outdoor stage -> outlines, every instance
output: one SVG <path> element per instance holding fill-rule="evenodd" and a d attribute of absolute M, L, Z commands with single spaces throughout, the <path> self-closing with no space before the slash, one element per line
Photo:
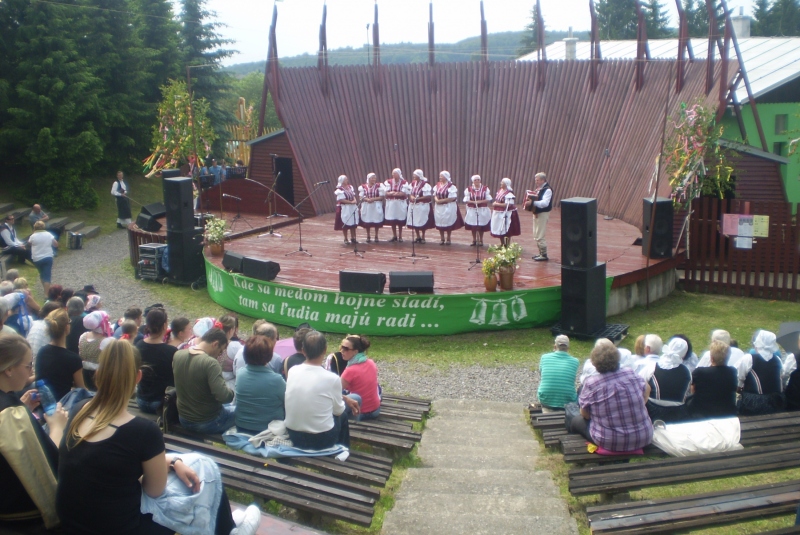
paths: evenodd
<path fill-rule="evenodd" d="M 523 246 L 524 254 L 516 273 L 514 291 L 486 293 L 480 265 L 469 269 L 476 258 L 476 248 L 471 246 L 471 233 L 465 230 L 453 231 L 451 246 L 440 246 L 438 230 L 428 230 L 425 245 L 416 244 L 417 258 L 402 258 L 412 254 L 411 233 L 404 228 L 404 243 L 386 241 L 392 237 L 390 228 L 381 229 L 381 242 L 366 243 L 365 229 L 358 228 L 358 249 L 363 251 L 363 258 L 353 253 L 353 246 L 342 245 L 342 233 L 333 230 L 334 214 L 305 219 L 302 225 L 302 246 L 311 256 L 300 253 L 300 228 L 296 222 L 275 229 L 282 237 L 264 235 L 265 214 L 242 214 L 258 234 L 240 221 L 236 230 L 246 227 L 250 231 L 225 243 L 226 250 L 280 263 L 280 273 L 272 282 L 266 282 L 227 272 L 222 265 L 222 257 L 211 257 L 206 250 L 207 291 L 215 302 L 242 314 L 293 327 L 305 322 L 327 332 L 391 335 L 409 334 L 430 335 L 549 326 L 559 321 L 561 305 L 561 266 L 560 209 L 553 209 L 547 230 L 549 262 L 534 262 L 530 257 L 538 252 L 532 236 L 532 214 L 521 211 L 522 235 L 514 239 Z M 597 260 L 607 264 L 607 296 L 611 289 L 637 283 L 645 278 L 646 259 L 634 241 L 641 236 L 639 229 L 619 220 L 607 220 L 598 215 L 597 228 Z M 340 270 L 384 272 L 388 277 L 384 295 L 338 293 Z M 389 275 L 390 271 L 432 271 L 434 275 L 434 295 L 389 294 Z M 674 261 L 650 260 L 650 275 L 654 276 L 675 267 Z M 486 232 L 480 258 L 486 258 L 487 246 L 499 242 Z"/>

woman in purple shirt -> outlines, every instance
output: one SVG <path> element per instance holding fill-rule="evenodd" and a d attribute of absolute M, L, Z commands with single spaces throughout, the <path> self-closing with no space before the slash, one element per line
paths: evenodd
<path fill-rule="evenodd" d="M 619 368 L 620 357 L 619 352 L 612 342 L 606 339 L 599 339 L 591 354 L 591 361 L 599 373 L 586 379 L 579 397 L 580 415 L 575 415 L 569 422 L 569 432 L 578 433 L 607 451 L 620 452 L 634 451 L 650 444 L 653 436 L 653 428 L 645 406 L 651 390 L 646 382 L 629 368 Z"/>

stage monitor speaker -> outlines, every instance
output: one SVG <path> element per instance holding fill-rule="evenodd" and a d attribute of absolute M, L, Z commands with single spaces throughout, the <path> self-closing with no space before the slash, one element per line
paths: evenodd
<path fill-rule="evenodd" d="M 271 281 L 276 278 L 281 269 L 279 263 L 273 261 L 253 258 L 251 257 L 246 257 L 243 259 L 242 270 L 244 276 L 266 281 Z"/>
<path fill-rule="evenodd" d="M 222 263 L 224 267 L 228 270 L 232 272 L 241 273 L 243 264 L 244 255 L 230 251 L 226 250 L 223 259 Z"/>
<path fill-rule="evenodd" d="M 434 289 L 434 279 L 433 272 L 429 271 L 413 271 L 409 272 L 403 271 L 392 271 L 389 276 L 390 280 L 390 293 L 433 293 Z"/>
<path fill-rule="evenodd" d="M 161 174 L 162 174 L 162 178 L 166 179 L 167 178 L 177 178 L 182 176 L 181 170 L 179 169 L 162 169 Z"/>
<path fill-rule="evenodd" d="M 189 283 L 199 280 L 205 273 L 205 267 L 202 254 L 203 227 L 191 227 L 183 231 L 167 231 L 168 259 L 169 275 L 176 280 Z"/>
<path fill-rule="evenodd" d="M 194 229 L 194 203 L 192 183 L 191 178 L 168 178 L 163 180 L 164 198 L 166 207 L 167 225 L 167 229 L 173 231 L 184 231 Z"/>
<path fill-rule="evenodd" d="M 652 233 L 650 228 L 652 211 L 654 204 L 651 199 L 645 198 L 643 201 L 643 219 L 642 254 L 648 257 L 648 251 L 652 259 L 672 258 L 673 230 L 673 203 L 671 199 L 658 197 L 655 203 L 655 218 Z M 651 236 L 653 241 L 651 250 L 650 245 Z"/>
<path fill-rule="evenodd" d="M 583 268 L 590 268 L 596 265 L 597 259 L 597 201 L 593 198 L 575 197 L 561 200 L 561 239 L 562 265 Z"/>
<path fill-rule="evenodd" d="M 141 212 L 142 213 L 158 218 L 159 217 L 163 217 L 166 213 L 166 208 L 163 202 L 155 202 L 142 207 Z"/>
<path fill-rule="evenodd" d="M 604 263 L 588 268 L 575 268 L 562 265 L 561 274 L 561 286 L 562 290 L 561 305 L 561 328 L 566 331 L 586 335 L 590 335 L 604 328 L 606 319 L 606 266 Z"/>
<path fill-rule="evenodd" d="M 386 282 L 386 274 L 379 272 L 339 271 L 339 291 L 349 293 L 360 293 L 383 294 Z"/>
<path fill-rule="evenodd" d="M 162 228 L 162 224 L 153 216 L 146 214 L 143 212 L 138 215 L 136 222 L 136 225 L 141 229 L 150 232 L 156 232 Z"/>

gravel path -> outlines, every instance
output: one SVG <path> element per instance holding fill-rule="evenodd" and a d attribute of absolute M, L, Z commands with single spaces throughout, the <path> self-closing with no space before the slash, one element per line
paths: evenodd
<path fill-rule="evenodd" d="M 432 399 L 442 398 L 488 400 L 507 402 L 527 402 L 535 400 L 539 381 L 539 374 L 527 367 L 519 366 L 483 367 L 479 366 L 439 368 L 419 364 L 395 363 L 378 363 L 381 382 L 388 391 Z M 94 284 L 103 299 L 104 305 L 112 320 L 121 317 L 127 307 L 136 305 L 143 309 L 150 304 L 161 302 L 166 306 L 173 318 L 183 314 L 157 293 L 158 286 L 141 282 L 122 272 L 129 259 L 128 243 L 125 231 L 119 230 L 84 242 L 84 248 L 79 251 L 71 251 L 58 257 L 54 263 L 53 280 L 64 286 L 78 290 L 86 284 Z"/>

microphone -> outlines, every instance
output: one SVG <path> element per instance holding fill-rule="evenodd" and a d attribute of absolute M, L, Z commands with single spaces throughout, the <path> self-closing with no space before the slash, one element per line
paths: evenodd
<path fill-rule="evenodd" d="M 330 180 L 324 180 L 326 181 L 322 181 L 315 184 L 315 187 L 318 186 L 330 183 Z"/>
<path fill-rule="evenodd" d="M 276 158 L 279 156 L 276 154 L 270 154 L 271 157 Z"/>
<path fill-rule="evenodd" d="M 231 195 L 222 193 L 223 198 L 229 198 L 234 199 L 238 201 L 241 201 L 241 198 Z"/>

